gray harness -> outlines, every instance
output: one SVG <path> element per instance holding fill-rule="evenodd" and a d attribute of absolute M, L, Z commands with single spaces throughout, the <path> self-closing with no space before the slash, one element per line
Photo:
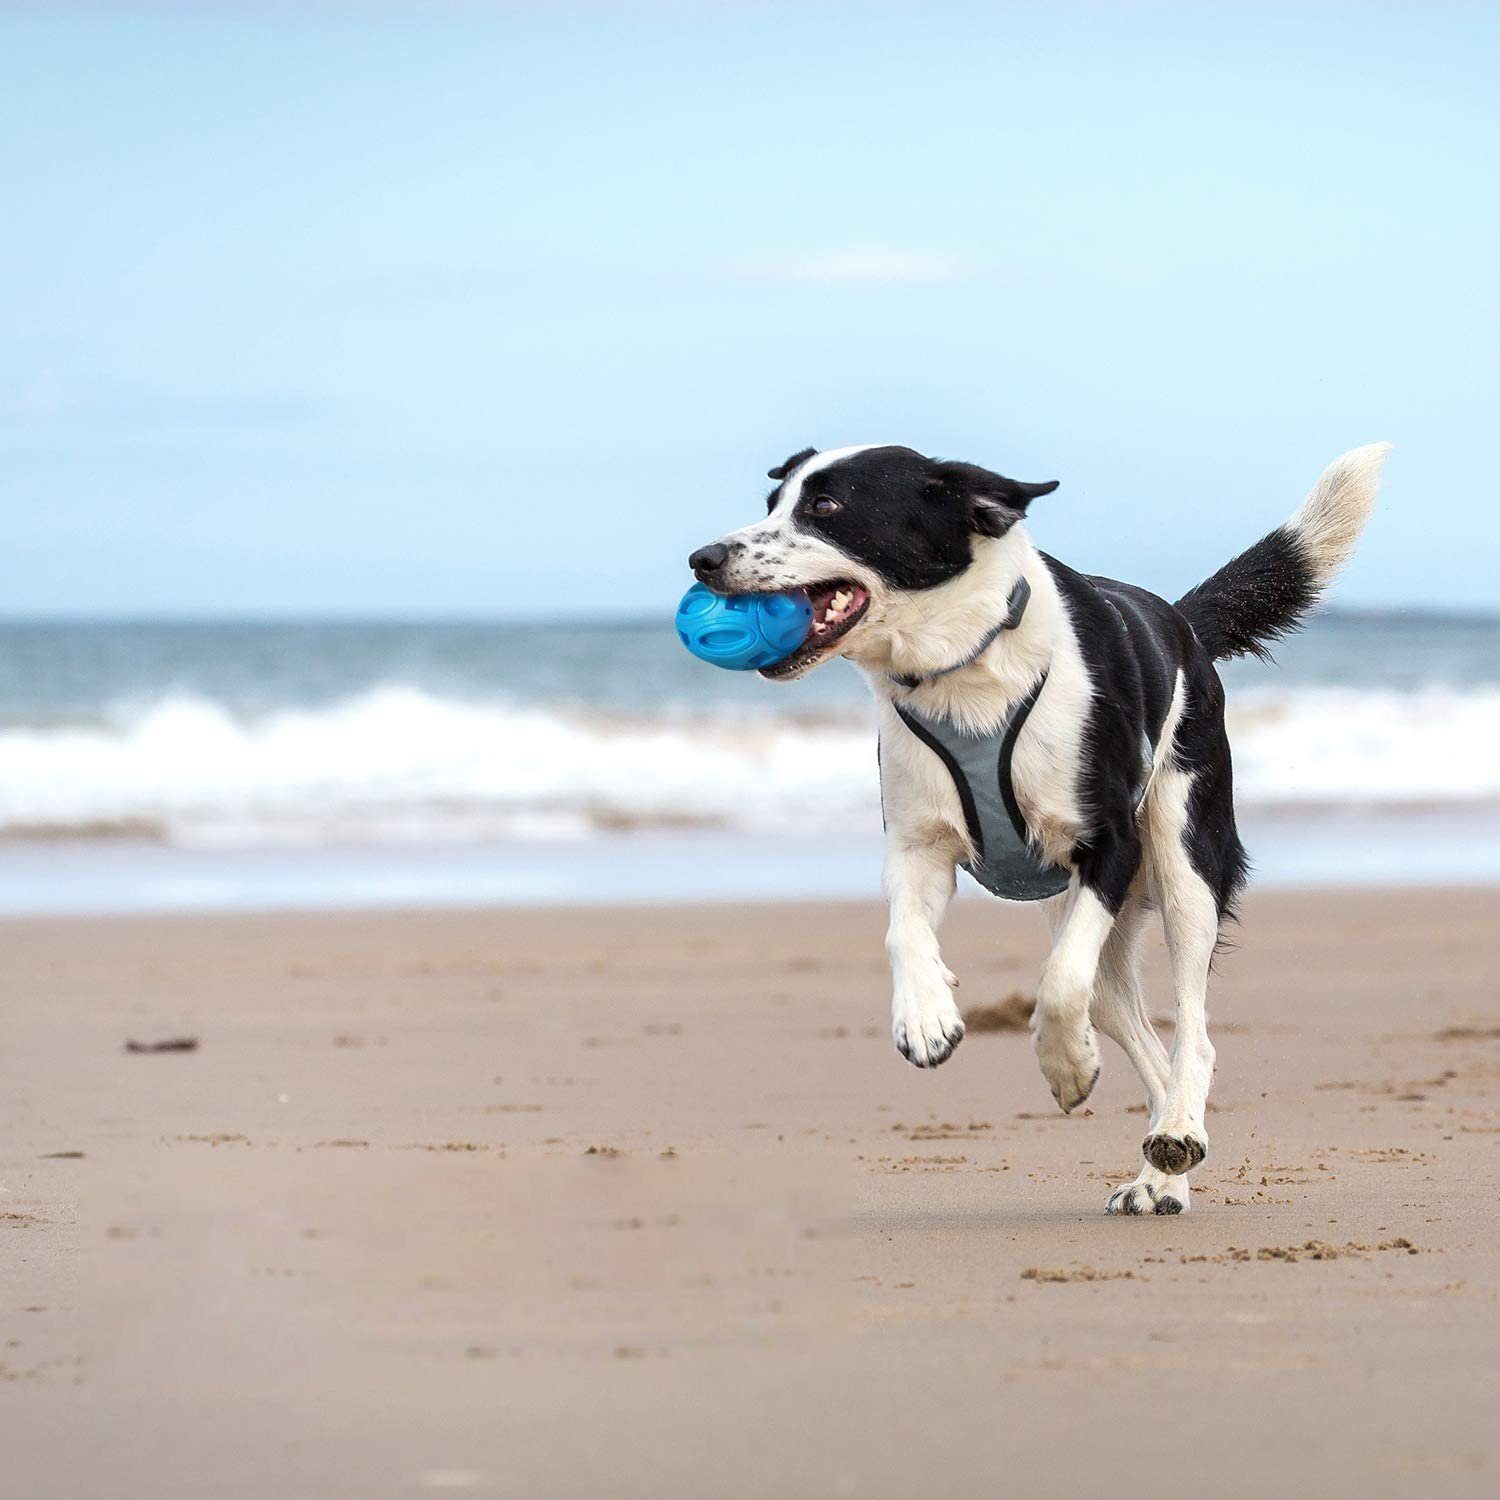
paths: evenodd
<path fill-rule="evenodd" d="M 1036 853 L 1011 780 L 1011 760 L 1023 725 L 1048 681 L 1045 671 L 1040 680 L 995 728 L 976 736 L 942 718 L 931 718 L 905 703 L 890 702 L 904 725 L 944 763 L 953 779 L 975 856 L 962 864 L 986 890 L 1009 901 L 1040 901 L 1067 890 L 1071 872 Z M 1020 625 L 1032 587 L 1023 576 L 1011 591 L 1004 617 L 964 659 L 925 676 L 890 676 L 899 687 L 911 688 L 956 671 L 981 657 L 1004 632 Z M 1140 809 L 1152 771 L 1152 738 L 1142 733 L 1142 767 L 1136 791 L 1136 811 Z"/>
<path fill-rule="evenodd" d="M 1011 765 L 1016 739 L 1048 680 L 1045 672 L 1030 692 L 1013 707 L 1004 722 L 988 732 L 973 735 L 945 720 L 932 718 L 905 704 L 892 701 L 892 707 L 910 732 L 938 756 L 952 777 L 961 805 L 974 857 L 961 865 L 977 882 L 994 895 L 1013 901 L 1034 901 L 1058 895 L 1068 888 L 1071 872 L 1042 858 L 1035 850 L 1014 793 Z M 1004 618 L 960 661 L 923 677 L 891 674 L 891 680 L 907 690 L 956 671 L 976 661 L 1005 630 L 1018 626 L 1030 597 L 1030 587 L 1023 576 L 1011 592 Z M 1149 782 L 1154 755 L 1152 734 L 1142 731 L 1139 770 L 1133 805 L 1138 813 Z M 1108 602 L 1120 614 L 1120 605 L 1107 595 Z"/>
<path fill-rule="evenodd" d="M 1013 901 L 1034 901 L 1058 895 L 1068 887 L 1070 872 L 1043 859 L 1031 846 L 1029 832 L 1016 802 L 1011 775 L 1011 762 L 1017 737 L 1046 682 L 1046 673 L 995 729 L 975 735 L 893 700 L 892 707 L 912 734 L 936 754 L 948 770 L 957 790 L 974 856 L 961 866 L 991 894 Z M 924 677 L 891 676 L 894 682 L 908 689 L 958 670 L 976 660 L 1004 630 L 1018 626 L 1030 596 L 1029 584 L 1021 577 L 1009 598 L 1005 618 L 961 661 Z"/>
<path fill-rule="evenodd" d="M 937 755 L 950 773 L 960 800 L 974 857 L 962 867 L 991 894 L 1013 901 L 1034 901 L 1057 895 L 1068 887 L 1070 872 L 1043 859 L 1030 845 L 1028 830 L 1016 802 L 1011 775 L 1011 761 L 1017 736 L 1046 681 L 1045 675 L 997 729 L 977 735 L 970 734 L 945 721 L 927 717 L 904 705 L 892 704 L 905 726 Z"/>

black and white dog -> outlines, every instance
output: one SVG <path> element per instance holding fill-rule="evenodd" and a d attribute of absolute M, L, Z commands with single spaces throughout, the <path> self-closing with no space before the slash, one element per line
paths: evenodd
<path fill-rule="evenodd" d="M 1095 1027 L 1122 1046 L 1145 1087 L 1149 1117 L 1141 1174 L 1109 1197 L 1110 1213 L 1179 1213 L 1190 1207 L 1187 1174 L 1208 1153 L 1205 1110 L 1215 1058 L 1204 1016 L 1210 963 L 1247 871 L 1236 829 L 1222 687 L 1214 661 L 1253 652 L 1295 629 L 1348 557 L 1373 505 L 1387 444 L 1358 448 L 1331 464 L 1295 516 L 1173 604 L 1135 586 L 1080 574 L 1036 549 L 1021 524 L 1031 501 L 1057 485 L 1018 482 L 969 464 L 934 460 L 899 445 L 800 451 L 773 470 L 767 517 L 694 552 L 688 562 L 700 580 L 722 594 L 807 588 L 816 611 L 812 635 L 792 656 L 762 674 L 785 682 L 840 654 L 855 662 L 871 683 L 878 705 L 895 1046 L 918 1068 L 942 1064 L 965 1034 L 936 935 L 961 863 L 996 893 L 1043 901 L 1053 937 L 1031 1025 L 1042 1073 L 1064 1111 L 1087 1099 L 1100 1072 Z M 1176 1024 L 1170 1056 L 1148 1018 L 1137 974 L 1139 942 L 1150 910 L 1160 911 L 1172 965 Z"/>

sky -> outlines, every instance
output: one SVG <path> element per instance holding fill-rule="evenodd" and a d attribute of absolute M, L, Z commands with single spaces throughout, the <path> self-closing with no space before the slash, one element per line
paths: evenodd
<path fill-rule="evenodd" d="M 1032 508 L 1037 542 L 1077 566 L 1178 593 L 1295 509 L 1323 465 L 1349 446 L 1394 441 L 1382 507 L 1336 598 L 1342 605 L 1500 608 L 1500 494 L 1487 464 L 1500 344 L 1500 7 L 1431 5 L 396 4 L 19 4 L 0 2 L 0 614 L 475 616 L 567 618 L 666 613 L 687 583 L 685 553 L 761 512 L 768 467 L 800 447 L 892 441 L 1062 487 Z"/>

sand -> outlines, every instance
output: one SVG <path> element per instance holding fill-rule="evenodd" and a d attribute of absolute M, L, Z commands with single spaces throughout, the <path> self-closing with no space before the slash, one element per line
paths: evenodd
<path fill-rule="evenodd" d="M 1104 1076 L 1086 1114 L 1057 1113 L 1020 1029 L 976 1030 L 943 1069 L 920 1074 L 892 1055 L 876 906 L 14 922 L 0 928 L 7 1026 L 0 1166 L 0 1431 L 8 1496 L 385 1497 L 445 1490 L 520 1496 L 1474 1495 L 1500 1492 L 1500 1014 L 1493 968 L 1500 894 L 1268 895 L 1254 899 L 1213 991 L 1219 1063 L 1208 1160 L 1187 1217 L 1117 1220 L 1101 1212 L 1110 1187 L 1134 1175 L 1144 1121 L 1125 1059 L 1106 1041 Z M 956 908 L 945 945 L 970 1007 L 1029 992 L 1042 944 L 1034 915 L 972 900 Z M 196 1050 L 126 1051 L 188 1037 Z"/>

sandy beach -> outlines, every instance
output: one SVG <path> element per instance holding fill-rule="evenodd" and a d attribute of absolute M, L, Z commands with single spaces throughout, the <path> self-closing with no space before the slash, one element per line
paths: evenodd
<path fill-rule="evenodd" d="M 1143 1117 L 1125 1059 L 1105 1042 L 1105 1073 L 1086 1113 L 1057 1113 L 1021 1030 L 974 1031 L 942 1070 L 912 1071 L 890 1049 L 880 910 L 875 905 L 18 921 L 0 927 L 8 1036 L 0 1210 L 0 1431 L 10 1494 L 18 1497 L 395 1496 L 445 1490 L 524 1496 L 1024 1495 L 1097 1491 L 1166 1495 L 1492 1495 L 1500 1481 L 1494 1390 L 1500 1331 L 1500 1018 L 1493 967 L 1500 892 L 1258 895 L 1212 992 L 1218 1063 L 1209 1156 L 1185 1218 L 1117 1220 L 1101 1212 L 1110 1187 L 1135 1175 Z M 1033 914 L 970 901 L 956 907 L 944 943 L 967 1009 L 1031 989 L 1043 943 Z M 1168 1011 L 1160 952 L 1151 967 L 1155 1011 Z M 197 1050 L 128 1052 L 184 1036 Z"/>

